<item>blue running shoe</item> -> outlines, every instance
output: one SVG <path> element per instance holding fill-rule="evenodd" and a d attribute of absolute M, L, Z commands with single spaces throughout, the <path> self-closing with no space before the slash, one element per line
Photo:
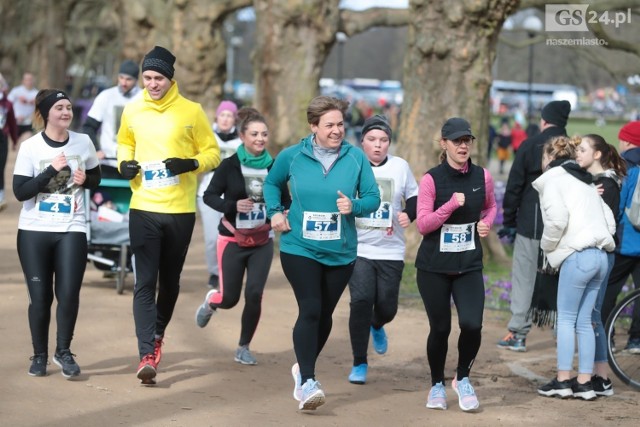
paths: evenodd
<path fill-rule="evenodd" d="M 291 367 L 291 372 L 294 382 L 294 387 L 293 396 L 295 400 L 300 401 L 302 397 L 302 392 L 301 377 L 298 363 L 296 363 Z"/>
<path fill-rule="evenodd" d="M 388 347 L 388 343 L 387 336 L 384 330 L 384 326 L 379 329 L 375 329 L 372 325 L 371 327 L 371 333 L 373 340 L 373 346 L 376 353 L 381 354 L 386 354 Z"/>
<path fill-rule="evenodd" d="M 444 386 L 442 382 L 437 382 L 431 389 L 429 393 L 427 402 L 426 407 L 432 409 L 436 409 L 447 410 L 447 400 L 446 391 Z"/>
<path fill-rule="evenodd" d="M 324 392 L 320 388 L 320 383 L 312 379 L 308 379 L 302 386 L 301 401 L 300 399 L 299 408 L 301 410 L 314 410 L 325 403 L 325 396 Z"/>
<path fill-rule="evenodd" d="M 351 372 L 349 376 L 349 382 L 355 384 L 365 384 L 367 375 L 368 365 L 366 364 L 362 364 L 355 366 L 353 366 Z"/>
<path fill-rule="evenodd" d="M 478 409 L 480 405 L 476 395 L 473 387 L 470 382 L 468 377 L 464 377 L 459 382 L 455 377 L 452 382 L 452 386 L 454 390 L 458 394 L 459 402 L 459 407 L 464 411 L 472 411 Z"/>

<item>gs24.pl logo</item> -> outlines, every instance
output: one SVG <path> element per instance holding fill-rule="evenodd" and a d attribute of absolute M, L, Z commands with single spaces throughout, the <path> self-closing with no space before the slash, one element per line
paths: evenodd
<path fill-rule="evenodd" d="M 550 32 L 557 31 L 579 31 L 584 32 L 589 31 L 588 24 L 598 24 L 606 26 L 612 25 L 617 28 L 624 24 L 631 24 L 631 8 L 624 11 L 604 11 L 588 10 L 589 5 L 585 4 L 554 4 L 552 5 L 545 5 L 545 30 Z"/>

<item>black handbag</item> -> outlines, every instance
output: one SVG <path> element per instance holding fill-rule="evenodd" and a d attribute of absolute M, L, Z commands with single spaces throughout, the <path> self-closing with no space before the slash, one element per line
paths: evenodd
<path fill-rule="evenodd" d="M 549 326 L 554 327 L 557 319 L 557 299 L 559 276 L 559 270 L 550 266 L 544 253 L 540 248 L 538 258 L 538 266 L 531 305 L 527 315 L 534 325 L 540 327 Z"/>

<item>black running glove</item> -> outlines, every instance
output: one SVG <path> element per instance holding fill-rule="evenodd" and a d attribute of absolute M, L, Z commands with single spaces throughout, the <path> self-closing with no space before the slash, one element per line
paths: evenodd
<path fill-rule="evenodd" d="M 197 160 L 193 159 L 169 158 L 163 161 L 168 169 L 175 175 L 177 175 L 195 170 L 198 168 Z"/>
<path fill-rule="evenodd" d="M 120 164 L 120 173 L 124 179 L 132 180 L 137 175 L 140 169 L 140 166 L 137 160 L 130 160 L 128 161 L 122 161 Z"/>

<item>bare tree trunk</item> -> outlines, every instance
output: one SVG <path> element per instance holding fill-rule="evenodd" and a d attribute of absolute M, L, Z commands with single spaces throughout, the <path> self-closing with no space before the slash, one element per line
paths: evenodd
<path fill-rule="evenodd" d="M 264 115 L 270 125 L 270 143 L 272 152 L 277 152 L 296 142 L 302 137 L 309 133 L 306 117 L 306 107 L 311 99 L 318 94 L 318 86 L 323 64 L 335 40 L 339 19 L 339 0 L 332 0 L 308 2 L 281 0 L 253 0 L 256 12 L 257 40 L 253 61 L 254 65 L 254 82 L 256 86 L 256 106 Z"/>
<path fill-rule="evenodd" d="M 404 64 L 404 97 L 401 119 L 402 124 L 398 140 L 398 154 L 409 161 L 413 171 L 421 177 L 427 170 L 439 163 L 440 148 L 438 143 L 442 125 L 450 117 L 463 117 L 470 122 L 478 143 L 474 147 L 472 155 L 474 163 L 485 165 L 489 117 L 489 92 L 492 81 L 491 69 L 495 58 L 499 31 L 504 21 L 517 7 L 519 0 L 479 0 L 471 2 L 442 2 L 438 0 L 411 0 L 408 34 L 408 48 Z M 409 251 L 415 250 L 420 237 L 417 232 L 407 235 Z"/>

